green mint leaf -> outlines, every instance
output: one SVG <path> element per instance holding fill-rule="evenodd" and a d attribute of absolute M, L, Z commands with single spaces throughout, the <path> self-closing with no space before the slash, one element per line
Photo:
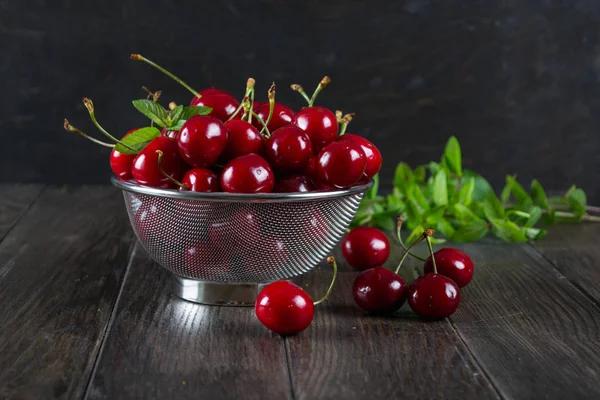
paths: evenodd
<path fill-rule="evenodd" d="M 441 206 L 440 207 L 436 207 L 427 211 L 423 214 L 423 219 L 425 224 L 429 226 L 434 226 L 443 219 L 444 219 L 444 215 L 447 207 Z"/>
<path fill-rule="evenodd" d="M 468 222 L 481 221 L 485 223 L 482 219 L 477 216 L 473 211 L 466 206 L 462 204 L 457 203 L 452 206 L 449 210 L 450 214 L 454 216 L 457 219 L 463 222 Z"/>
<path fill-rule="evenodd" d="M 394 194 L 389 194 L 386 199 L 387 203 L 387 208 L 389 211 L 393 211 L 397 214 L 401 214 L 405 209 L 406 207 L 405 203 Z"/>
<path fill-rule="evenodd" d="M 411 244 L 421 236 L 425 230 L 423 226 L 419 225 L 412 230 L 410 234 L 406 240 L 407 245 Z M 436 260 L 437 262 L 437 257 Z"/>
<path fill-rule="evenodd" d="M 467 224 L 466 224 L 455 230 L 452 236 L 452 241 L 459 242 L 471 242 L 479 240 L 487 234 L 489 230 L 487 223 L 480 219 Z"/>
<path fill-rule="evenodd" d="M 412 229 L 420 224 L 423 220 L 423 214 L 424 210 L 422 210 L 417 202 L 414 198 L 408 198 L 406 201 L 406 207 L 407 219 L 406 223 L 408 228 Z"/>
<path fill-rule="evenodd" d="M 447 220 L 442 218 L 437 224 L 436 229 L 437 227 L 437 231 L 441 232 L 445 237 L 451 240 L 453 240 L 453 238 L 455 231 L 454 227 Z"/>
<path fill-rule="evenodd" d="M 124 146 L 119 143 L 116 145 L 115 150 L 121 153 L 126 154 L 137 154 L 149 143 L 155 138 L 160 136 L 160 132 L 157 128 L 153 127 L 146 127 L 137 130 L 128 135 L 120 141 L 136 151 L 135 152 Z"/>
<path fill-rule="evenodd" d="M 447 176 L 445 170 L 440 170 L 435 176 L 433 183 L 432 191 L 433 201 L 435 205 L 440 206 L 444 206 L 448 204 Z"/>
<path fill-rule="evenodd" d="M 503 204 L 508 204 L 510 200 L 511 192 L 511 188 L 512 188 L 510 184 L 505 184 L 501 192 L 501 194 L 500 198 Z"/>
<path fill-rule="evenodd" d="M 425 181 L 426 175 L 426 171 L 425 166 L 419 166 L 413 171 L 413 175 L 417 183 L 422 183 Z"/>
<path fill-rule="evenodd" d="M 477 202 L 483 202 L 488 195 L 493 192 L 493 189 L 487 180 L 480 175 L 472 171 L 468 170 L 463 170 L 463 179 L 468 178 L 474 178 L 474 189 L 472 193 L 472 201 Z"/>
<path fill-rule="evenodd" d="M 431 161 L 431 162 L 427 164 L 427 168 L 429 169 L 430 175 L 435 176 L 441 169 L 442 171 L 442 166 L 438 163 Z"/>
<path fill-rule="evenodd" d="M 472 195 L 475 187 L 475 179 L 472 177 L 465 180 L 459 191 L 458 196 L 457 202 L 463 204 L 467 206 L 471 203 L 472 199 Z"/>
<path fill-rule="evenodd" d="M 182 120 L 187 120 L 196 115 L 209 115 L 211 111 L 212 113 L 212 108 L 203 106 L 185 106 L 182 113 L 180 117 L 181 119 Z"/>
<path fill-rule="evenodd" d="M 396 227 L 396 224 L 394 219 L 395 213 L 391 214 L 385 213 L 377 213 L 372 216 L 372 224 L 376 227 L 383 230 L 388 231 L 394 231 Z"/>
<path fill-rule="evenodd" d="M 568 200 L 563 196 L 553 196 L 548 198 L 549 205 L 552 207 L 552 206 L 569 205 Z"/>
<path fill-rule="evenodd" d="M 550 211 L 548 211 L 546 215 L 543 216 L 542 222 L 547 225 L 552 225 L 556 223 L 556 210 L 551 208 Z"/>
<path fill-rule="evenodd" d="M 506 212 L 507 219 L 512 220 L 512 221 L 519 224 L 520 223 L 525 223 L 531 216 L 530 214 L 516 209 L 512 209 Z"/>
<path fill-rule="evenodd" d="M 541 207 L 542 209 L 547 210 L 550 208 L 547 196 L 540 182 L 534 179 L 531 183 L 530 188 L 531 198 L 533 199 L 533 203 L 537 206 Z"/>
<path fill-rule="evenodd" d="M 507 242 L 526 242 L 527 238 L 524 232 L 513 222 L 505 220 L 499 219 L 493 219 L 490 221 L 492 224 L 492 230 L 495 235 L 503 240 Z"/>
<path fill-rule="evenodd" d="M 567 198 L 572 211 L 578 216 L 582 216 L 586 214 L 586 210 L 587 200 L 585 192 L 581 189 L 578 188 L 571 190 L 568 194 Z"/>
<path fill-rule="evenodd" d="M 430 210 L 430 206 L 428 201 L 421 189 L 419 185 L 414 184 L 407 188 L 407 196 L 415 199 L 419 205 L 422 211 Z"/>
<path fill-rule="evenodd" d="M 446 145 L 443 157 L 443 160 L 450 172 L 457 174 L 458 176 L 462 176 L 462 168 L 461 151 L 459 143 L 455 136 L 451 136 Z"/>
<path fill-rule="evenodd" d="M 491 221 L 493 219 L 503 219 L 505 215 L 505 211 L 503 206 L 499 199 L 498 199 L 494 193 L 490 193 L 483 203 L 484 207 L 484 213 L 486 218 Z"/>
<path fill-rule="evenodd" d="M 365 194 L 364 198 L 369 200 L 373 200 L 377 195 L 379 187 L 379 174 L 376 174 L 373 178 L 374 183 L 373 184 Z"/>
<path fill-rule="evenodd" d="M 430 239 L 432 244 L 442 244 L 447 242 L 447 240 L 442 238 L 438 238 L 432 237 Z"/>
<path fill-rule="evenodd" d="M 541 208 L 537 206 L 535 206 L 530 210 L 529 217 L 527 220 L 524 225 L 527 228 L 533 228 L 538 222 L 541 218 L 543 213 Z"/>
<path fill-rule="evenodd" d="M 506 184 L 510 186 L 511 193 L 514 199 L 519 203 L 534 202 L 529 195 L 525 190 L 521 184 L 517 182 L 514 176 L 507 175 L 506 180 Z"/>
<path fill-rule="evenodd" d="M 182 119 L 181 119 L 175 123 L 171 126 L 170 125 L 169 130 L 176 131 L 177 131 L 181 130 L 186 121 Z"/>
<path fill-rule="evenodd" d="M 141 99 L 139 100 L 133 100 L 132 102 L 135 108 L 147 117 L 156 124 L 162 127 L 167 127 L 167 112 L 161 105 L 146 99 Z"/>
<path fill-rule="evenodd" d="M 394 176 L 394 187 L 402 191 L 408 186 L 414 182 L 414 177 L 411 168 L 405 163 L 402 162 L 397 165 Z"/>
<path fill-rule="evenodd" d="M 540 239 L 545 236 L 546 236 L 547 232 L 547 231 L 543 229 L 533 228 L 523 228 L 524 232 L 526 236 L 529 240 L 535 240 Z"/>
<path fill-rule="evenodd" d="M 183 105 L 177 105 L 171 112 L 168 116 L 167 120 L 168 122 L 168 127 L 170 127 L 176 124 L 181 120 L 181 116 L 183 115 L 183 111 L 184 109 Z"/>

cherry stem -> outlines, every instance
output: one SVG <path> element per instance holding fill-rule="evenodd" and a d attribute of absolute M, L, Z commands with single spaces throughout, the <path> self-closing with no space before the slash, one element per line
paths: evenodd
<path fill-rule="evenodd" d="M 251 93 L 254 89 L 255 80 L 253 78 L 249 78 L 247 82 L 247 84 L 243 100 L 242 101 L 231 116 L 229 117 L 227 121 L 229 121 L 233 119 L 244 107 L 245 102 L 249 100 Z"/>
<path fill-rule="evenodd" d="M 352 120 L 355 114 L 356 113 L 351 113 L 344 115 L 340 120 L 340 121 L 342 124 L 340 130 L 339 136 L 345 135 L 348 124 L 352 121 Z"/>
<path fill-rule="evenodd" d="M 267 119 L 263 128 L 260 132 L 262 134 L 270 122 L 272 118 L 274 110 L 275 98 L 275 84 L 274 81 L 268 91 L 269 109 L 269 113 Z"/>
<path fill-rule="evenodd" d="M 320 299 L 314 302 L 314 306 L 326 300 L 331 293 L 335 283 L 337 275 L 338 270 L 337 263 L 334 257 L 330 255 L 327 259 L 328 263 L 333 266 L 333 275 L 331 283 L 324 296 Z"/>
<path fill-rule="evenodd" d="M 310 102 L 311 100 L 306 93 L 301 85 L 297 84 L 293 84 L 289 86 L 291 87 L 291 89 L 301 94 L 310 106 Z"/>
<path fill-rule="evenodd" d="M 555 211 L 555 215 L 557 216 L 569 218 L 576 217 L 582 218 L 580 219 L 584 221 L 595 222 L 600 222 L 600 217 L 586 214 L 579 216 L 573 213 L 566 212 L 562 211 Z"/>
<path fill-rule="evenodd" d="M 68 120 L 64 118 L 64 129 L 69 132 L 73 132 L 93 142 L 106 147 L 113 148 L 116 146 L 113 144 L 107 143 L 94 138 L 86 134 L 77 128 L 70 124 Z"/>
<path fill-rule="evenodd" d="M 252 111 L 251 114 L 252 115 L 254 116 L 263 127 L 264 128 L 260 131 L 262 134 L 263 130 L 266 132 L 266 136 L 268 139 L 271 135 L 271 133 L 268 128 L 266 123 L 265 122 L 260 116 L 255 113 L 257 112 Z"/>
<path fill-rule="evenodd" d="M 82 101 L 84 105 L 87 109 L 91 119 L 94 125 L 106 136 L 113 141 L 120 144 L 126 148 L 134 152 L 134 154 L 138 154 L 139 151 L 125 144 L 108 133 L 97 121 L 95 116 L 95 112 L 92 100 L 84 97 Z"/>
<path fill-rule="evenodd" d="M 161 66 L 155 63 L 139 54 L 131 54 L 130 57 L 133 60 L 142 61 L 152 66 L 162 72 L 169 77 L 177 82 L 197 97 L 199 98 L 203 97 L 201 95 L 182 80 Z"/>
<path fill-rule="evenodd" d="M 309 106 L 313 106 L 317 96 L 323 89 L 329 85 L 331 81 L 329 77 L 327 76 L 326 76 L 322 78 L 309 101 Z"/>
<path fill-rule="evenodd" d="M 189 188 L 172 177 L 163 170 L 162 165 L 163 152 L 160 150 L 156 150 L 156 154 L 158 155 L 158 161 L 157 159 L 158 167 L 159 169 L 162 174 L 172 182 L 181 188 L 187 190 L 189 190 Z"/>
<path fill-rule="evenodd" d="M 423 240 L 425 239 L 425 233 L 423 233 L 423 235 L 409 246 L 405 251 L 395 271 L 396 274 L 398 274 L 403 263 L 407 257 L 410 252 L 410 250 Z"/>
<path fill-rule="evenodd" d="M 147 99 L 148 101 L 151 97 L 152 98 L 154 103 L 157 103 L 162 93 L 161 89 L 155 92 L 154 93 L 144 86 L 142 86 L 142 90 L 143 90 L 148 94 Z"/>
<path fill-rule="evenodd" d="M 432 261 L 434 273 L 437 274 L 437 268 L 436 261 L 435 259 L 431 241 L 431 238 L 429 234 L 427 234 L 426 239 L 430 254 Z"/>
<path fill-rule="evenodd" d="M 396 228 L 396 236 L 398 240 L 399 243 L 406 252 L 407 248 L 402 239 L 401 234 L 401 230 L 403 222 L 403 218 L 401 214 L 397 219 Z M 412 253 L 410 253 L 411 256 L 423 262 L 427 261 L 423 258 L 416 255 Z"/>

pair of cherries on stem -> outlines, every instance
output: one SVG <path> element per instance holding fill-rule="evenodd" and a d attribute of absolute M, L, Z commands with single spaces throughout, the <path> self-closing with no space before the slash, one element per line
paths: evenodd
<path fill-rule="evenodd" d="M 258 295 L 255 304 L 255 313 L 260 322 L 266 327 L 272 331 L 281 335 L 294 335 L 306 329 L 312 323 L 314 316 L 314 306 L 326 300 L 330 294 L 336 281 L 337 273 L 337 262 L 333 256 L 329 256 L 326 261 L 333 266 L 333 277 L 330 285 L 325 294 L 321 299 L 314 301 L 303 289 L 287 280 L 282 280 L 276 281 L 264 287 Z"/>

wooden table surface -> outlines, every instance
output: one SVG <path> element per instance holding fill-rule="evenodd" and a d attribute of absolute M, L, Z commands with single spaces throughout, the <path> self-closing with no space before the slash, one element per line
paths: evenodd
<path fill-rule="evenodd" d="M 106 186 L 61 187 L 0 184 L 0 399 L 465 399 L 600 399 L 600 225 L 582 224 L 553 227 L 547 237 L 534 244 L 505 244 L 490 238 L 474 244 L 460 245 L 475 260 L 475 280 L 463 290 L 460 308 L 449 320 L 425 323 L 413 315 L 406 305 L 392 318 L 365 315 L 353 303 L 350 287 L 356 273 L 344 265 L 331 298 L 317 307 L 313 325 L 297 336 L 283 338 L 266 330 L 255 317 L 252 308 L 203 306 L 183 301 L 170 295 L 170 275 L 151 260 L 135 241 L 119 190 Z M 326 290 L 332 272 L 324 265 L 305 277 L 306 290 L 317 298 Z M 396 246 L 389 266 L 399 260 L 400 250 Z"/>

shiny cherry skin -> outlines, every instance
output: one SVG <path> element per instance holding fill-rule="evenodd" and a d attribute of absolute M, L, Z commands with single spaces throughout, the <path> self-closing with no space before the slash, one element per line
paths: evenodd
<path fill-rule="evenodd" d="M 224 164 L 237 157 L 253 153 L 262 155 L 265 143 L 265 139 L 254 126 L 245 121 L 234 119 L 235 120 L 228 121 L 224 124 L 228 134 L 228 139 L 226 147 L 221 156 L 220 160 Z"/>
<path fill-rule="evenodd" d="M 282 127 L 290 124 L 294 115 L 294 111 L 288 107 L 278 103 L 274 103 L 273 113 L 271 119 L 267 125 L 268 128 L 271 133 L 276 130 Z M 260 104 L 255 109 L 256 114 L 264 121 L 267 121 L 270 109 L 269 102 Z M 264 127 L 255 118 L 252 123 L 260 130 Z"/>
<path fill-rule="evenodd" d="M 275 179 L 273 171 L 267 161 L 259 155 L 253 154 L 250 154 L 233 159 L 225 166 L 220 177 L 222 190 L 226 192 L 237 193 L 266 193 L 271 192 L 274 186 Z"/>
<path fill-rule="evenodd" d="M 373 143 L 361 136 L 350 133 L 346 133 L 337 140 L 349 140 L 360 145 L 366 157 L 366 167 L 364 173 L 364 179 L 368 181 L 376 174 L 378 173 L 381 167 L 382 163 L 382 158 L 381 154 L 378 149 Z"/>
<path fill-rule="evenodd" d="M 459 288 L 466 286 L 472 279 L 474 271 L 474 266 L 472 260 L 467 254 L 460 250 L 455 248 L 442 248 L 434 253 L 438 273 L 449 278 L 455 282 Z M 427 259 L 424 265 L 424 273 L 433 273 L 434 271 L 433 264 L 430 255 Z"/>
<path fill-rule="evenodd" d="M 300 174 L 293 174 L 291 175 L 287 175 L 277 179 L 274 187 L 273 192 L 278 193 L 308 192 L 316 190 L 312 180 L 308 176 Z"/>
<path fill-rule="evenodd" d="M 177 143 L 180 155 L 183 160 L 194 167 L 205 168 L 211 166 L 219 157 L 224 150 L 228 141 L 227 130 L 221 121 L 211 116 L 194 116 L 184 123 L 177 138 Z"/>
<path fill-rule="evenodd" d="M 288 281 L 280 280 L 272 283 L 263 288 L 256 298 L 255 307 L 255 313 L 260 322 L 272 331 L 281 335 L 294 335 L 306 329 L 312 322 L 314 315 L 314 304 L 312 299 L 303 289 Z"/>
<path fill-rule="evenodd" d="M 199 98 L 195 97 L 191 100 L 190 105 L 195 106 L 204 106 L 212 108 L 212 110 L 209 115 L 223 122 L 227 121 L 231 115 L 235 112 L 239 105 L 238 101 L 232 96 L 228 94 L 210 94 L 208 95 L 203 95 Z M 238 117 L 241 117 L 242 113 L 238 113 Z"/>
<path fill-rule="evenodd" d="M 318 175 L 316 170 L 317 156 L 313 155 L 309 160 L 303 172 L 307 176 L 311 179 L 315 187 L 315 190 L 329 190 L 333 187 L 328 184 L 321 181 Z"/>
<path fill-rule="evenodd" d="M 110 165 L 113 172 L 119 179 L 124 180 L 128 180 L 133 179 L 132 170 L 132 165 L 135 158 L 137 154 L 124 154 L 117 151 L 113 148 L 110 155 Z M 123 138 L 134 132 L 140 128 L 134 128 L 127 132 L 123 137 Z"/>
<path fill-rule="evenodd" d="M 163 151 L 163 156 L 161 166 L 164 172 L 176 180 L 180 181 L 184 173 L 188 168 L 179 155 L 177 145 L 177 141 L 168 137 L 160 136 L 152 140 L 135 158 L 132 165 L 132 174 L 137 183 L 144 186 L 148 186 L 160 188 L 175 188 L 176 186 L 173 182 L 163 175 L 159 168 L 157 150 Z"/>
<path fill-rule="evenodd" d="M 188 190 L 196 192 L 220 192 L 220 183 L 218 175 L 210 169 L 202 168 L 192 168 L 185 173 L 181 182 L 187 189 L 181 188 L 180 186 L 180 190 Z"/>
<path fill-rule="evenodd" d="M 166 128 L 162 128 L 161 132 L 161 136 L 165 136 L 174 139 L 176 139 L 179 132 L 178 130 L 169 130 Z"/>
<path fill-rule="evenodd" d="M 212 87 L 201 90 L 199 93 L 201 96 L 218 95 L 227 95 L 233 97 L 231 94 L 225 91 Z"/>
<path fill-rule="evenodd" d="M 357 227 L 348 233 L 341 242 L 342 252 L 344 257 L 348 264 L 357 269 L 363 270 L 375 267 L 382 266 L 388 258 L 390 253 L 390 244 L 386 235 L 378 229 L 373 227 Z"/>
<path fill-rule="evenodd" d="M 344 140 L 345 141 L 335 141 L 325 146 L 319 153 L 316 164 L 316 171 L 318 176 L 321 181 L 332 186 L 343 188 L 349 187 L 357 183 L 362 179 L 366 166 L 366 157 L 360 145 L 353 142 Z"/>
<path fill-rule="evenodd" d="M 460 291 L 456 283 L 449 278 L 439 274 L 427 273 L 415 280 L 409 287 L 408 302 L 413 311 L 425 318 L 432 319 L 442 319 L 451 315 L 457 310 L 460 300 Z"/>
<path fill-rule="evenodd" d="M 296 127 L 290 126 L 286 126 L 275 130 L 267 141 L 265 148 L 265 156 L 275 171 L 285 173 L 302 171 L 306 166 L 312 154 L 312 144 L 309 138 L 304 131 Z"/>
<path fill-rule="evenodd" d="M 362 271 L 355 279 L 353 285 L 353 296 L 356 303 L 363 310 L 374 313 L 392 313 L 396 311 L 403 305 L 407 298 L 408 294 L 408 287 L 400 276 L 392 271 L 380 267 L 376 267 Z"/>
<path fill-rule="evenodd" d="M 322 107 L 315 106 L 301 109 L 294 117 L 291 123 L 296 126 L 305 131 L 311 140 L 316 152 L 320 151 L 327 144 L 335 140 L 338 134 L 338 123 L 335 114 L 329 109 Z"/>

